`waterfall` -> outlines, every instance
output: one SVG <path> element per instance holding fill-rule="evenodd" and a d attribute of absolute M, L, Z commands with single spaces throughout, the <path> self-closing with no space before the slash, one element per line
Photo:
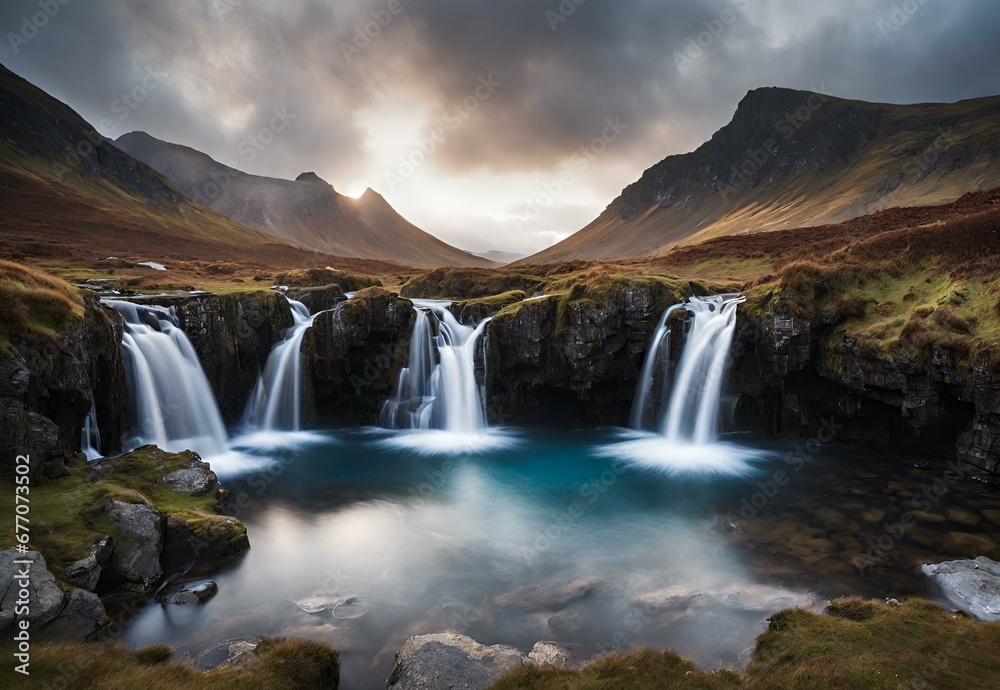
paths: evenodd
<path fill-rule="evenodd" d="M 93 461 L 103 458 L 101 451 L 101 441 L 95 406 L 93 404 L 86 418 L 81 433 L 81 450 L 86 456 L 88 461 Z"/>
<path fill-rule="evenodd" d="M 135 435 L 126 444 L 126 450 L 150 443 L 174 452 L 190 449 L 207 458 L 226 452 L 227 433 L 215 398 L 191 342 L 179 327 L 174 316 L 165 308 L 108 300 L 107 305 L 117 310 L 125 320 L 125 331 L 122 344 L 129 396 L 130 427 Z"/>
<path fill-rule="evenodd" d="M 659 377 L 661 381 L 660 401 L 666 400 L 669 388 L 671 365 L 671 340 L 672 328 L 669 322 L 672 316 L 680 312 L 686 308 L 684 304 L 676 304 L 665 310 L 649 343 L 631 411 L 630 427 L 637 430 L 646 428 L 655 412 L 655 402 L 652 397 L 655 380 Z"/>
<path fill-rule="evenodd" d="M 263 431 L 301 431 L 302 379 L 301 346 L 305 334 L 312 325 L 315 319 L 304 304 L 288 299 L 292 312 L 294 325 L 286 331 L 283 338 L 272 350 L 248 402 L 242 425 L 246 427 Z"/>
<path fill-rule="evenodd" d="M 488 323 L 489 318 L 472 327 L 461 324 L 448 308 L 448 303 L 426 300 L 413 300 L 417 313 L 411 337 L 408 366 L 401 371 L 394 398 L 386 402 L 381 417 L 381 426 L 393 429 L 436 429 L 459 434 L 474 434 L 487 428 L 484 401 L 476 380 L 475 362 L 476 346 Z"/>
<path fill-rule="evenodd" d="M 737 306 L 746 300 L 742 295 L 731 294 L 704 298 L 693 297 L 684 305 L 676 305 L 665 312 L 649 345 L 632 412 L 632 426 L 640 429 L 644 422 L 654 414 L 652 392 L 655 376 L 661 376 L 663 392 L 660 398 L 661 413 L 658 425 L 660 433 L 670 441 L 680 444 L 705 445 L 715 440 L 723 386 L 735 330 Z M 670 379 L 671 360 L 670 355 L 671 317 L 681 309 L 687 312 L 686 337 L 673 380 Z"/>

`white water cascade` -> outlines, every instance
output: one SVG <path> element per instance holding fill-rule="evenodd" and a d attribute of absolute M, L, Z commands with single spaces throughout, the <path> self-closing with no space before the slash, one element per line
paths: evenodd
<path fill-rule="evenodd" d="M 315 321 L 305 304 L 289 299 L 294 321 L 293 327 L 287 330 L 282 341 L 275 345 L 269 356 L 264 369 L 248 402 L 242 425 L 260 431 L 301 431 L 302 380 L 301 347 L 305 334 Z"/>
<path fill-rule="evenodd" d="M 672 306 L 661 319 L 648 351 L 633 410 L 633 426 L 639 426 L 650 413 L 653 380 L 657 372 L 662 377 L 664 394 L 660 405 L 668 399 L 665 394 L 670 383 L 669 402 L 661 412 L 658 427 L 660 432 L 668 441 L 678 444 L 702 446 L 715 441 L 723 388 L 735 331 L 737 306 L 746 300 L 742 295 L 728 294 L 711 297 L 693 297 L 683 307 L 687 312 L 687 333 L 675 374 L 671 381 L 669 344 L 671 332 L 671 317 L 678 309 Z M 660 359 L 659 373 L 655 364 Z"/>
<path fill-rule="evenodd" d="M 485 430 L 487 426 L 484 404 L 476 379 L 475 364 L 476 346 L 488 323 L 489 318 L 472 327 L 461 324 L 450 311 L 447 302 L 424 300 L 413 300 L 417 313 L 411 339 L 408 367 L 401 371 L 395 397 L 385 403 L 381 416 L 382 427 L 393 429 L 442 430 L 454 434 L 473 435 Z"/>
<path fill-rule="evenodd" d="M 145 444 L 154 444 L 168 451 L 177 452 L 190 449 L 207 458 L 226 452 L 227 433 L 215 398 L 191 342 L 178 326 L 174 316 L 165 308 L 118 301 L 106 301 L 107 305 L 117 310 L 125 320 L 125 331 L 122 344 L 129 395 L 130 427 L 135 435 L 124 444 L 127 451 Z"/>
<path fill-rule="evenodd" d="M 101 451 L 101 440 L 99 428 L 96 415 L 96 409 L 93 404 L 85 420 L 84 426 L 81 432 L 81 450 L 85 455 L 88 461 L 94 461 L 103 458 Z"/>

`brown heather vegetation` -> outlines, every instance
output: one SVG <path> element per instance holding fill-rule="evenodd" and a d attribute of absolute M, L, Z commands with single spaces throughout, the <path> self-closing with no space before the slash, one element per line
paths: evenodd
<path fill-rule="evenodd" d="M 400 293 L 403 297 L 432 299 L 439 298 L 462 299 L 479 299 L 519 290 L 526 292 L 530 297 L 544 282 L 540 277 L 516 271 L 485 269 L 464 269 L 440 268 L 412 278 L 402 285 Z"/>
<path fill-rule="evenodd" d="M 370 287 L 382 287 L 383 283 L 380 279 L 367 275 L 354 274 L 327 267 L 294 270 L 279 274 L 275 277 L 274 282 L 279 285 L 291 287 L 320 287 L 337 284 L 344 292 L 355 292 Z"/>
<path fill-rule="evenodd" d="M 82 314 L 82 301 L 76 290 L 66 282 L 33 268 L 0 259 L 0 343 L 9 341 L 14 337 L 32 337 L 50 335 L 63 326 L 72 318 Z"/>

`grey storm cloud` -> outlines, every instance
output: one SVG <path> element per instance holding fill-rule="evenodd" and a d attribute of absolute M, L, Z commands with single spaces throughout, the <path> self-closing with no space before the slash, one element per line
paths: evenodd
<path fill-rule="evenodd" d="M 816 3 L 780 0 L 353 0 L 286 2 L 271 0 L 6 0 L 0 10 L 2 63 L 71 104 L 94 124 L 109 117 L 117 133 L 137 129 L 198 148 L 249 171 L 284 176 L 311 169 L 347 179 L 365 160 L 367 146 L 380 136 L 361 115 L 384 95 L 400 89 L 417 94 L 428 115 L 420 125 L 425 135 L 459 121 L 431 164 L 451 174 L 479 170 L 503 173 L 550 171 L 601 132 L 607 117 L 629 124 L 628 136 L 607 153 L 611 162 L 632 162 L 636 177 L 644 167 L 669 154 L 692 149 L 727 121 L 747 89 L 771 85 L 819 89 L 844 97 L 895 102 L 946 101 L 1000 93 L 996 64 L 1000 64 L 1000 5 L 993 0 L 844 0 Z M 168 76 L 121 120 L 114 101 L 136 87 L 151 68 Z M 291 126 L 269 135 L 279 142 L 248 159 L 246 141 L 268 127 L 280 107 L 295 116 Z M 17 42 L 25 21 L 46 7 L 58 8 L 30 40 Z M 483 78 L 498 84 L 486 101 L 475 97 Z"/>

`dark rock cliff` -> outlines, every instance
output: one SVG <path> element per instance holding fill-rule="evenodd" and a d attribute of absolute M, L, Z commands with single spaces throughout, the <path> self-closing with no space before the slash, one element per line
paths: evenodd
<path fill-rule="evenodd" d="M 127 392 L 121 353 L 122 324 L 116 313 L 100 304 L 95 298 L 84 299 L 83 318 L 76 318 L 50 337 L 26 337 L 13 339 L 10 347 L 0 357 L 0 454 L 7 458 L 26 453 L 30 454 L 33 474 L 41 472 L 50 477 L 62 476 L 66 472 L 65 463 L 80 451 L 82 426 L 93 404 L 96 410 L 105 452 L 119 451 Z"/>
<path fill-rule="evenodd" d="M 820 318 L 809 321 L 798 320 L 783 312 L 778 295 L 740 311 L 738 334 L 733 351 L 732 386 L 740 396 L 734 422 L 737 429 L 796 438 L 811 438 L 818 432 L 824 419 L 836 418 L 841 425 L 836 441 L 857 441 L 952 455 L 994 474 L 1000 469 L 1000 381 L 980 366 L 972 365 L 948 349 L 935 349 L 929 361 L 923 361 L 901 350 L 888 354 L 872 351 L 861 338 L 837 332 Z"/>
<path fill-rule="evenodd" d="M 406 363 L 411 332 L 415 316 L 412 303 L 384 289 L 375 287 L 358 292 L 353 299 L 319 315 L 303 340 L 304 371 L 310 373 L 305 382 L 306 412 L 311 422 L 318 425 L 335 425 L 349 423 L 375 424 L 382 407 L 392 393 L 400 370 Z"/>
<path fill-rule="evenodd" d="M 647 344 L 663 311 L 686 295 L 663 282 L 651 278 L 618 279 L 609 286 L 576 289 L 568 295 L 527 301 L 504 308 L 488 326 L 485 338 L 485 369 L 489 395 L 489 416 L 494 422 L 564 421 L 568 423 L 621 424 L 626 422 Z"/>

